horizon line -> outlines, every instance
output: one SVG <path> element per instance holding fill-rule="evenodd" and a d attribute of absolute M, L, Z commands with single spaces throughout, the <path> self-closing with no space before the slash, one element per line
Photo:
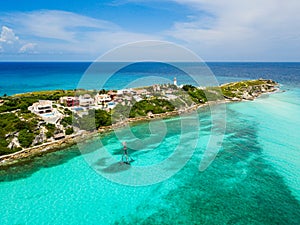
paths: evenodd
<path fill-rule="evenodd" d="M 217 60 L 206 60 L 208 61 L 203 60 L 202 62 L 192 61 L 175 61 L 163 62 L 157 61 L 158 63 L 300 63 L 300 61 L 260 61 L 244 60 L 240 61 L 236 60 L 223 60 L 225 61 Z M 92 63 L 97 62 L 97 61 L 85 60 L 56 60 L 58 61 L 52 60 L 4 60 L 0 60 L 0 63 Z M 156 61 L 139 61 L 135 62 L 129 61 L 103 61 L 103 62 L 108 63 L 134 63 L 151 62 L 155 63 Z M 100 61 L 98 62 L 102 62 L 102 61 Z"/>

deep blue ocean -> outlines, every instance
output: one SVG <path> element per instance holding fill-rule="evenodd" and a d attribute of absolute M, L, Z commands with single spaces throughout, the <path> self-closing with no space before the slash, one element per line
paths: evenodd
<path fill-rule="evenodd" d="M 78 62 L 74 63 L 70 62 L 41 62 L 37 63 L 31 62 L 0 62 L 0 95 L 6 94 L 10 95 L 18 93 L 28 92 L 42 90 L 65 89 L 73 89 L 77 87 L 79 82 L 91 63 L 87 62 Z M 300 63 L 206 63 L 212 72 L 217 78 L 220 83 L 243 79 L 257 79 L 262 77 L 268 79 L 273 79 L 283 84 L 287 84 L 293 86 L 300 86 Z M 157 63 L 147 63 L 125 68 L 118 75 L 113 77 L 105 86 L 105 88 L 112 89 L 118 89 L 124 86 L 127 82 L 150 74 L 154 76 L 164 77 L 172 81 L 175 76 L 180 84 L 191 82 L 186 76 L 182 76 L 182 73 L 175 68 Z M 190 66 L 186 62 L 184 66 Z"/>
<path fill-rule="evenodd" d="M 226 129 L 221 149 L 209 167 L 203 171 L 199 171 L 199 165 L 211 136 L 212 128 L 210 108 L 202 108 L 197 111 L 197 126 L 191 122 L 191 115 L 162 120 L 161 128 L 147 122 L 131 125 L 129 134 L 125 128 L 106 135 L 100 136 L 83 145 L 88 151 L 82 155 L 77 146 L 31 159 L 25 163 L 0 171 L 0 224 L 296 224 L 300 223 L 300 63 L 207 63 L 219 83 L 248 79 L 267 78 L 279 82 L 281 91 L 261 97 L 253 101 L 226 104 Z M 0 95 L 8 95 L 39 90 L 72 89 L 80 87 L 79 83 L 90 63 L 0 63 Z M 157 63 L 149 63 L 126 67 L 111 77 L 105 84 L 95 83 L 93 87 L 98 85 L 113 89 L 122 88 L 136 80 L 142 80 L 139 84 L 143 84 L 143 78 L 151 76 L 154 78 L 147 81 L 147 85 L 177 78 L 178 84 L 193 82 L 186 74 L 175 68 Z M 186 164 L 170 178 L 158 183 L 146 186 L 130 186 L 113 182 L 108 178 L 113 175 L 126 180 L 142 181 L 149 178 L 144 173 L 132 176 L 134 168 L 158 165 L 171 156 L 181 142 L 182 151 L 172 160 L 165 172 L 172 171 L 183 160 L 188 159 Z M 139 142 L 144 148 L 140 151 L 128 151 L 135 160 L 129 168 L 116 163 L 111 163 L 103 153 L 105 149 L 110 157 L 118 161 L 121 156 L 121 141 L 125 140 L 129 143 Z M 186 155 L 190 148 L 195 145 L 195 150 L 190 160 Z M 163 175 L 153 173 L 153 179 Z M 99 73 L 94 76 L 107 76 L 107 74 Z M 87 80 L 87 84 L 92 86 L 92 80 Z M 182 124 L 187 125 L 182 132 Z M 189 67 L 194 65 L 184 64 Z"/>

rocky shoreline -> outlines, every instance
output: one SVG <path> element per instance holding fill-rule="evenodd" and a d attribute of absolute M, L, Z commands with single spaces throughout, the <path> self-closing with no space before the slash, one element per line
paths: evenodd
<path fill-rule="evenodd" d="M 101 127 L 96 131 L 91 132 L 83 131 L 77 134 L 67 137 L 63 139 L 50 142 L 42 144 L 38 146 L 31 147 L 11 154 L 0 156 L 0 169 L 4 169 L 10 166 L 18 164 L 32 158 L 53 152 L 65 149 L 74 145 L 80 142 L 84 142 L 93 138 L 100 134 L 104 134 L 109 133 L 116 129 L 123 127 L 128 124 L 139 122 L 143 122 L 151 120 L 167 118 L 190 113 L 202 107 L 205 107 L 214 104 L 228 103 L 242 101 L 251 101 L 262 95 L 262 94 L 275 92 L 275 91 L 279 90 L 277 83 L 271 80 L 262 80 L 267 82 L 266 84 L 253 86 L 243 86 L 235 92 L 235 96 L 226 96 L 224 93 L 224 100 L 212 101 L 204 103 L 196 104 L 184 110 L 180 111 L 175 111 L 158 114 L 154 114 L 142 117 L 134 118 L 129 118 L 125 120 L 109 126 Z M 233 86 L 241 82 L 232 82 L 234 83 L 225 84 L 220 86 L 221 89 Z"/>

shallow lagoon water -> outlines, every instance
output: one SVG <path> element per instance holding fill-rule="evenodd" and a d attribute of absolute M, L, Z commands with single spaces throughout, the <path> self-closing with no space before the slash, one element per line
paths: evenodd
<path fill-rule="evenodd" d="M 300 224 L 300 192 L 299 187 L 300 155 L 299 136 L 300 92 L 297 86 L 283 85 L 286 92 L 263 96 L 252 102 L 233 103 L 227 105 L 227 126 L 223 146 L 213 163 L 202 173 L 198 168 L 209 137 L 211 125 L 209 110 L 204 108 L 199 110 L 200 134 L 196 149 L 192 157 L 178 173 L 163 182 L 149 186 L 135 187 L 121 185 L 108 180 L 97 173 L 97 169 L 103 170 L 103 158 L 99 158 L 96 165 L 90 166 L 78 149 L 74 147 L 33 159 L 25 164 L 7 169 L 0 174 L 1 224 Z M 162 143 L 153 150 L 149 149 L 156 143 L 148 143 L 149 150 L 137 151 L 129 151 L 134 159 L 133 166 L 142 166 L 159 163 L 172 154 L 174 148 L 178 143 L 178 118 L 166 119 L 167 133 Z M 121 146 L 114 134 L 102 136 L 101 140 L 116 160 L 121 157 Z M 139 138 L 148 138 L 150 130 L 147 123 L 133 125 L 132 130 Z M 99 138 L 85 144 L 91 152 L 85 154 L 92 155 L 101 147 Z M 108 173 L 120 173 L 120 167 L 104 171 Z M 193 131 L 186 130 L 186 136 L 192 135 Z"/>
<path fill-rule="evenodd" d="M 299 224 L 300 220 L 299 166 L 299 144 L 296 131 L 290 130 L 286 131 L 286 122 L 290 121 L 290 117 L 285 121 L 276 122 L 278 116 L 283 117 L 280 110 L 277 106 L 291 103 L 282 102 L 289 94 L 279 93 L 250 102 L 229 104 L 227 111 L 227 130 L 222 149 L 215 160 L 207 170 L 199 173 L 198 166 L 206 144 L 210 130 L 209 112 L 205 109 L 199 110 L 201 123 L 200 138 L 195 152 L 192 158 L 182 170 L 166 181 L 151 186 L 139 187 L 125 186 L 111 182 L 98 174 L 86 162 L 75 147 L 61 152 L 51 153 L 46 156 L 32 160 L 25 173 L 24 168 L 16 167 L 11 169 L 1 176 L 2 180 L 0 187 L 1 209 L 1 224 L 135 224 L 164 224 L 176 223 L 189 224 L 193 223 L 200 224 Z M 162 160 L 170 154 L 176 142 L 167 141 L 151 151 L 134 152 L 135 163 L 148 164 Z M 111 152 L 114 157 L 121 157 L 117 150 L 119 145 L 115 136 L 111 134 L 101 138 L 106 147 L 116 150 Z M 148 128 L 147 124 L 141 124 L 133 127 L 134 132 L 147 134 Z M 97 150 L 100 146 L 97 139 L 87 144 L 89 149 Z M 177 129 L 169 129 L 166 140 L 176 138 Z M 167 119 L 168 126 L 178 126 L 178 119 Z M 291 129 L 299 122 L 295 119 L 290 125 Z M 295 105 L 294 113 L 299 112 L 299 106 Z M 284 139 L 278 138 L 284 134 Z"/>

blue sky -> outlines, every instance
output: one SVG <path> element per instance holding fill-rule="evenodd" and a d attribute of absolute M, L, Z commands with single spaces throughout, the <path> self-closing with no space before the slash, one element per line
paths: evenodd
<path fill-rule="evenodd" d="M 26 0 L 1 1 L 0 10 L 0 61 L 19 60 L 93 60 L 112 48 L 130 42 L 148 40 L 161 40 L 170 41 L 188 48 L 195 52 L 203 59 L 209 61 L 300 61 L 300 18 L 299 14 L 300 4 L 298 0 L 287 0 L 286 3 L 276 0 L 255 0 L 251 1 L 223 0 L 134 0 L 98 1 L 94 0 L 74 1 L 51 0 L 46 1 Z"/>

